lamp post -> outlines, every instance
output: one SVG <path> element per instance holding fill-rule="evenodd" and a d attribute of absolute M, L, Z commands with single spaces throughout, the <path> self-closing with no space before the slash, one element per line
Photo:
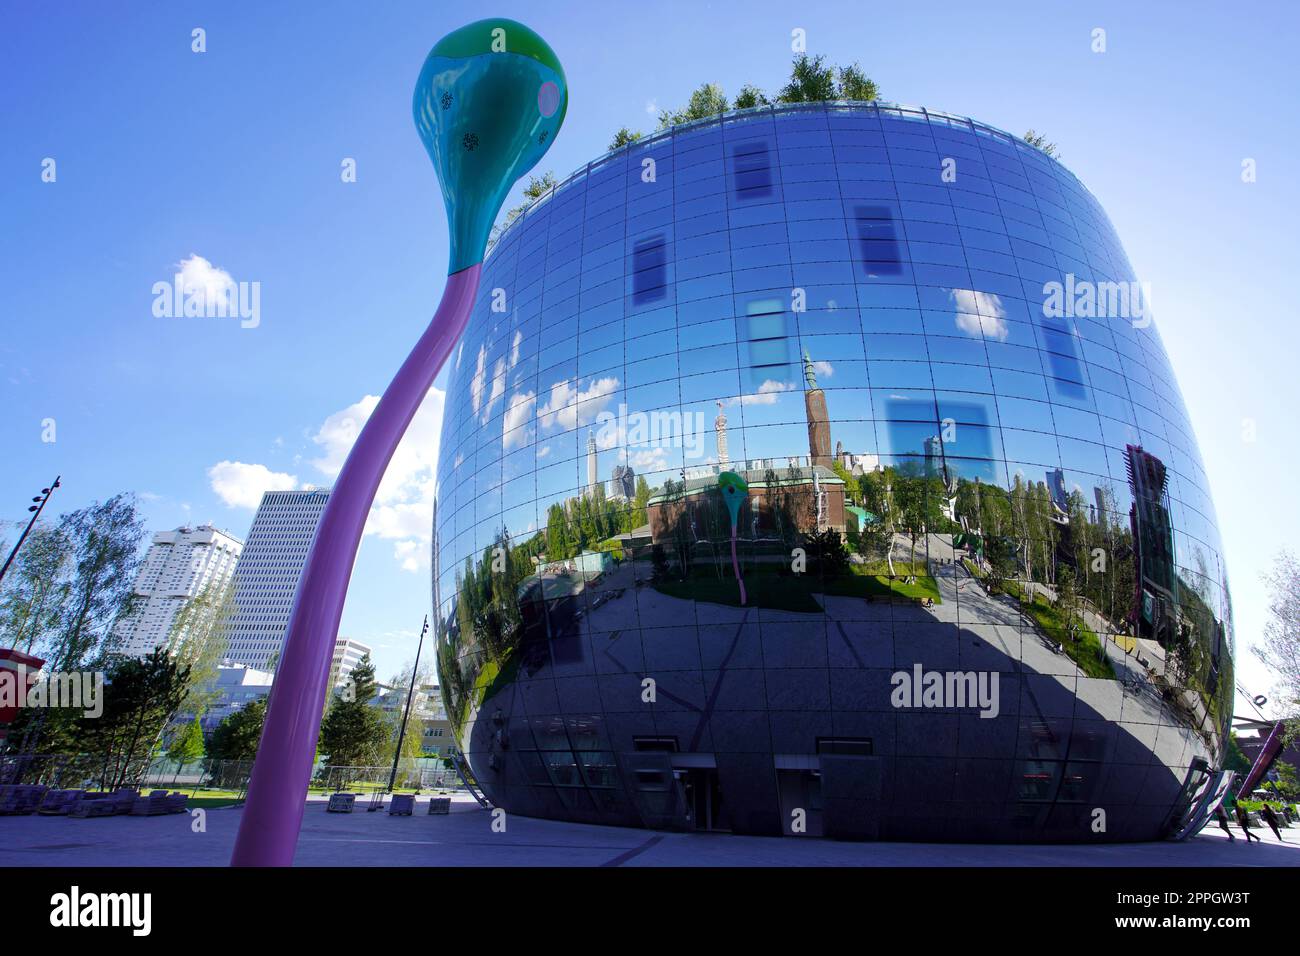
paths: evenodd
<path fill-rule="evenodd" d="M 26 527 L 0 570 L 0 582 L 15 559 L 20 548 L 31 531 L 54 490 L 60 487 L 61 476 L 57 476 L 51 486 L 42 489 L 42 493 L 30 499 L 35 503 L 30 505 L 28 510 L 32 515 Z"/>
<path fill-rule="evenodd" d="M 415 685 L 418 674 L 418 667 L 421 654 L 423 641 L 428 629 L 428 618 L 426 613 L 420 636 L 403 717 L 401 725 L 387 791 L 392 793 L 395 782 L 407 724 L 411 709 Z"/>

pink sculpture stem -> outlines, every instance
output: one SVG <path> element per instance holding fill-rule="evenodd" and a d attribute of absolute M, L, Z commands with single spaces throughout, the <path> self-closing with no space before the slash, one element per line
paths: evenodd
<path fill-rule="evenodd" d="M 747 601 L 746 592 L 737 557 L 737 531 L 734 523 L 731 530 L 731 553 L 733 565 L 733 570 L 739 586 L 740 596 L 740 602 L 743 607 Z"/>
<path fill-rule="evenodd" d="M 278 667 L 231 862 L 235 866 L 287 866 L 292 864 L 301 825 L 325 700 L 330 665 L 350 575 L 373 499 L 394 451 L 467 322 L 480 279 L 481 262 L 450 275 L 437 312 L 362 429 L 338 477 L 320 523 L 299 584 Z"/>

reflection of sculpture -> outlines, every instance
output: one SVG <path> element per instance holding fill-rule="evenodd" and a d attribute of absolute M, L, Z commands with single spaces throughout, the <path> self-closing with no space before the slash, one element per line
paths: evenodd
<path fill-rule="evenodd" d="M 232 860 L 235 865 L 287 865 L 292 863 L 325 700 L 328 670 L 353 562 L 374 494 L 397 445 L 467 321 L 477 289 L 489 232 L 510 189 L 543 156 L 562 124 L 567 104 L 567 86 L 559 60 L 544 40 L 524 25 L 503 18 L 474 22 L 447 35 L 433 47 L 417 80 L 413 103 L 414 120 L 442 184 L 450 232 L 450 275 L 438 310 L 359 435 L 338 478 L 300 581 Z"/>
<path fill-rule="evenodd" d="M 731 554 L 733 569 L 739 587 L 741 606 L 746 603 L 745 589 L 737 557 L 737 532 L 740 506 L 748 496 L 748 488 L 745 480 L 733 472 L 722 472 L 718 478 L 718 485 L 727 508 L 730 521 Z"/>

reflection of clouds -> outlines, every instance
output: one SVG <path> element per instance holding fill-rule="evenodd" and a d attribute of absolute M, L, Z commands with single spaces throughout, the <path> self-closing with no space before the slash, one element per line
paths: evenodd
<path fill-rule="evenodd" d="M 828 378 L 833 376 L 833 367 L 830 362 L 822 360 L 813 361 L 813 367 L 816 374 L 824 378 Z"/>
<path fill-rule="evenodd" d="M 761 384 L 756 392 L 739 396 L 728 401 L 727 405 L 771 405 L 776 403 L 777 398 L 781 393 L 793 391 L 795 386 L 791 383 L 768 379 Z"/>
<path fill-rule="evenodd" d="M 498 359 L 494 367 L 493 374 L 492 389 L 486 406 L 483 411 L 481 420 L 485 425 L 491 417 L 494 406 L 504 394 L 505 389 L 506 363 L 504 359 Z"/>
<path fill-rule="evenodd" d="M 485 382 L 485 372 L 486 350 L 485 346 L 480 346 L 478 353 L 475 373 L 472 377 L 470 383 L 471 401 L 473 410 L 476 416 L 481 407 L 483 390 Z"/>
<path fill-rule="evenodd" d="M 552 384 L 549 400 L 538 410 L 537 416 L 544 428 L 560 427 L 568 431 L 578 426 L 580 408 L 582 424 L 588 424 L 594 421 L 596 416 L 618 388 L 619 380 L 615 377 L 606 377 L 598 380 L 594 379 L 585 390 L 580 390 L 567 380 Z"/>
<path fill-rule="evenodd" d="M 525 445 L 530 438 L 530 429 L 524 426 L 531 420 L 533 406 L 536 401 L 535 393 L 530 391 L 526 393 L 518 392 L 511 396 L 503 417 L 503 449 Z"/>
<path fill-rule="evenodd" d="M 657 447 L 628 453 L 629 463 L 640 473 L 663 471 L 669 468 L 665 449 Z"/>
<path fill-rule="evenodd" d="M 965 289 L 951 289 L 950 296 L 956 309 L 955 322 L 958 329 L 969 335 L 1005 341 L 1010 333 L 1005 319 L 1006 313 L 999 296 L 995 294 Z"/>

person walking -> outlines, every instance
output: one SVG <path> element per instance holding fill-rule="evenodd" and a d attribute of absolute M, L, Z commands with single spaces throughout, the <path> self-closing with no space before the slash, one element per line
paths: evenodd
<path fill-rule="evenodd" d="M 1221 802 L 1215 809 L 1215 817 L 1217 822 L 1220 827 L 1227 835 L 1231 843 L 1235 842 L 1235 838 L 1230 829 L 1227 814 Z"/>
<path fill-rule="evenodd" d="M 1262 810 L 1262 815 L 1265 821 L 1272 830 L 1279 841 L 1280 842 L 1285 842 L 1280 833 L 1280 822 L 1277 814 L 1273 807 L 1267 803 L 1265 803 Z"/>
<path fill-rule="evenodd" d="M 1250 825 L 1247 812 L 1238 804 L 1236 807 L 1235 813 L 1239 827 L 1243 830 L 1248 846 L 1250 840 L 1262 843 L 1262 840 L 1251 832 Z"/>

